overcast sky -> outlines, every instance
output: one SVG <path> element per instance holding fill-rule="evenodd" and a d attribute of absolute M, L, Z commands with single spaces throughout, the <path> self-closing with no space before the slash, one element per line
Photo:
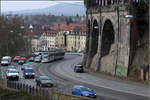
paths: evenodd
<path fill-rule="evenodd" d="M 79 2 L 79 0 L 77 1 L 70 1 L 72 0 L 68 1 L 49 1 L 51 0 L 47 1 L 41 1 L 43 0 L 39 1 L 1 1 L 1 12 L 8 12 L 9 10 L 9 12 L 13 11 L 22 10 L 33 9 L 46 8 L 53 5 L 60 3 L 70 3 Z"/>

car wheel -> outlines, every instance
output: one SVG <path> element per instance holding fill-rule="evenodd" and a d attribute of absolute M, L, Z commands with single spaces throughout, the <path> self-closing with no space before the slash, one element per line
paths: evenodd
<path fill-rule="evenodd" d="M 36 83 L 36 86 L 38 86 L 38 83 Z"/>
<path fill-rule="evenodd" d="M 18 81 L 19 79 L 17 76 L 16 80 Z"/>
<path fill-rule="evenodd" d="M 51 84 L 50 87 L 53 87 L 53 84 Z"/>
<path fill-rule="evenodd" d="M 71 93 L 74 94 L 74 92 Z"/>

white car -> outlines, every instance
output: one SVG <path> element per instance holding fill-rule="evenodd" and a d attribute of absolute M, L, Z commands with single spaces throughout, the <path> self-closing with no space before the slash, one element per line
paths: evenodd
<path fill-rule="evenodd" d="M 15 69 L 9 69 L 8 71 L 7 69 L 6 76 L 8 80 L 19 80 L 19 71 Z"/>
<path fill-rule="evenodd" d="M 2 67 L 3 66 L 8 65 L 6 66 L 10 65 L 10 63 L 8 59 L 2 59 L 1 62 Z"/>
<path fill-rule="evenodd" d="M 2 56 L 1 65 L 10 65 L 11 63 L 11 59 L 13 59 L 9 56 L 4 56 L 3 58 Z"/>

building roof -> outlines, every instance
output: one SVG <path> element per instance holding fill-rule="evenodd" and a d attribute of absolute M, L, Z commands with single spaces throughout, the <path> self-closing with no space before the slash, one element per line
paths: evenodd
<path fill-rule="evenodd" d="M 84 24 L 68 24 L 70 25 L 63 24 L 59 24 L 50 28 L 52 29 L 50 30 L 59 31 L 69 31 L 77 29 L 77 27 L 80 28 L 81 33 L 82 32 L 86 32 L 86 25 Z"/>
<path fill-rule="evenodd" d="M 58 31 L 47 31 L 42 34 L 45 36 L 56 36 L 58 33 Z"/>

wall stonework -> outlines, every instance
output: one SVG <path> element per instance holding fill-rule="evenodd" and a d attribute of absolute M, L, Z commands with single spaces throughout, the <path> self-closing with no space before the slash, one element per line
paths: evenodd
<path fill-rule="evenodd" d="M 88 43 L 88 47 L 84 61 L 84 64 L 86 68 L 92 69 L 95 71 L 104 72 L 123 77 L 127 77 L 131 71 L 131 73 L 138 73 L 138 71 L 137 66 L 140 70 L 143 67 L 149 66 L 148 61 L 148 56 L 146 56 L 148 53 L 147 49 L 147 45 L 148 43 L 143 41 L 146 41 L 148 37 L 147 34 L 149 22 L 148 23 L 149 18 L 149 14 L 147 9 L 149 8 L 149 0 L 112 0 L 108 4 L 108 2 L 103 3 L 101 2 L 106 0 L 97 0 L 99 1 L 93 0 L 85 0 L 85 5 L 87 8 L 86 15 L 87 13 L 87 20 L 90 20 L 90 31 L 88 31 L 89 37 L 87 37 Z M 97 31 L 93 28 L 95 24 L 95 19 L 98 24 L 98 31 Z M 96 46 L 97 44 L 98 42 L 97 50 L 92 50 L 95 49 L 92 45 Z M 97 34 L 95 32 L 99 33 L 97 37 L 93 36 L 93 35 Z M 97 41 L 96 44 L 93 40 Z M 142 53 L 142 50 L 144 50 L 144 53 Z"/>
<path fill-rule="evenodd" d="M 99 71 L 106 72 L 110 73 L 114 75 L 117 66 L 122 66 L 125 71 L 122 75 L 124 76 L 128 75 L 127 74 L 126 70 L 128 69 L 128 58 L 129 41 L 130 30 L 129 29 L 130 24 L 126 18 L 124 16 L 128 13 L 126 12 L 120 12 L 120 24 L 119 22 L 120 28 L 120 37 L 118 37 L 118 22 L 117 15 L 116 11 L 112 12 L 108 12 L 93 14 L 88 14 L 88 18 L 90 21 L 90 18 L 95 19 L 99 22 L 99 40 L 97 52 L 95 56 L 91 58 L 92 57 L 87 57 L 86 66 L 87 66 L 96 71 Z M 105 25 L 106 20 L 110 20 L 112 23 L 114 30 L 115 40 L 115 44 L 111 46 L 111 52 L 110 56 L 106 56 L 102 58 L 101 57 L 100 53 L 101 47 L 102 37 L 101 35 L 106 33 L 103 33 L 104 23 Z M 92 34 L 92 31 L 90 31 L 89 34 Z M 117 44 L 118 46 L 118 52 L 117 49 Z M 91 41 L 91 36 L 89 40 Z M 119 54 L 114 54 L 117 52 Z M 116 65 L 116 61 L 117 59 L 117 63 Z M 90 23 L 93 23 L 93 19 L 92 22 Z M 90 53 L 90 50 L 89 51 Z"/>

